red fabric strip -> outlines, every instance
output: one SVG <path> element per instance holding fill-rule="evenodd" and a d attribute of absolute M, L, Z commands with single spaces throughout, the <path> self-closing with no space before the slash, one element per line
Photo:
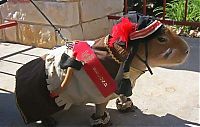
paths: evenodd
<path fill-rule="evenodd" d="M 94 52 L 86 42 L 79 42 L 77 43 L 76 43 L 73 50 L 74 50 L 74 54 L 76 54 L 75 58 L 76 57 L 79 60 L 84 62 L 85 63 L 83 67 L 86 72 L 90 78 L 94 83 L 104 97 L 106 97 L 110 95 L 111 94 L 116 91 L 116 83 L 112 78 L 108 72 L 106 70 L 97 57 Z"/>

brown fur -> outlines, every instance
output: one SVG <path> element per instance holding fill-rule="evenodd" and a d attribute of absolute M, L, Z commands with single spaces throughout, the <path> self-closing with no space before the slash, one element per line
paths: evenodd
<path fill-rule="evenodd" d="M 183 63 L 187 57 L 189 50 L 189 48 L 186 42 L 174 33 L 168 28 L 163 28 L 165 29 L 163 33 L 160 35 L 148 41 L 148 47 L 149 53 L 148 51 L 149 56 L 148 60 L 149 64 L 151 67 L 164 66 L 171 66 Z M 143 70 L 145 68 L 139 60 L 138 58 L 134 59 L 132 63 L 132 67 L 136 67 Z M 167 58 L 161 55 L 162 54 L 169 48 L 170 48 L 173 50 L 173 54 Z M 140 45 L 138 52 L 139 55 L 144 57 L 145 56 L 144 49 L 145 51 L 144 45 Z M 163 42 L 161 42 L 157 39 L 160 37 L 164 38 L 167 40 Z"/>
<path fill-rule="evenodd" d="M 168 28 L 165 28 L 160 31 L 156 35 L 151 38 L 147 39 L 145 39 L 148 44 L 148 62 L 151 67 L 162 66 L 169 66 L 179 64 L 183 62 L 186 58 L 188 54 L 189 49 L 188 46 L 184 40 L 183 40 L 175 34 L 171 32 Z M 111 57 L 111 54 L 106 46 L 104 42 L 104 38 L 97 40 L 96 43 L 91 47 L 93 48 L 95 53 L 100 60 L 103 65 L 113 78 L 117 75 L 120 64 L 115 60 Z M 44 89 L 45 93 L 46 96 L 43 96 L 44 97 L 42 101 L 40 100 L 42 106 L 44 104 L 49 104 L 49 103 L 45 101 L 49 101 L 52 102 L 53 108 L 54 106 L 53 110 L 51 109 L 46 110 L 49 111 L 53 111 L 51 112 L 46 112 L 39 116 L 41 118 L 45 118 L 45 117 L 53 112 L 57 112 L 57 111 L 62 109 L 65 107 L 58 107 L 52 98 L 49 97 L 49 92 L 46 87 L 42 88 L 47 84 L 44 69 L 45 69 L 44 64 L 44 60 L 40 59 L 42 60 L 38 60 L 42 63 L 38 68 L 44 73 L 37 72 L 39 73 L 34 73 L 38 79 L 39 82 L 38 82 L 31 84 L 35 87 L 33 84 L 38 84 L 37 88 L 40 90 Z M 133 85 L 140 74 L 141 76 L 143 69 L 144 71 L 146 67 L 144 63 L 140 61 L 137 57 L 134 57 L 131 64 L 131 68 L 136 68 L 137 71 L 134 70 L 131 73 L 130 77 L 132 81 Z M 117 43 L 113 46 L 115 47 L 109 47 L 112 52 L 112 53 L 119 61 L 124 62 L 128 55 L 128 53 L 130 49 L 120 45 L 121 44 Z M 96 109 L 95 118 L 101 118 L 104 114 L 106 110 L 106 106 L 110 97 L 106 100 L 101 102 L 106 102 L 104 103 L 96 104 Z M 145 58 L 145 47 L 144 43 L 141 43 L 138 48 L 138 50 L 137 54 L 143 58 Z M 38 115 L 32 115 L 30 116 L 34 116 L 30 122 L 32 122 L 38 119 Z M 36 107 L 30 103 L 28 103 L 29 106 L 23 108 L 28 108 L 26 112 L 30 111 L 28 109 L 32 106 Z M 41 97 L 42 92 L 39 92 L 36 97 L 39 98 Z M 35 109 L 39 109 L 37 113 L 40 114 L 42 113 L 40 111 L 40 105 Z M 27 86 L 26 81 L 25 83 L 23 79 L 23 83 L 22 86 Z M 125 96 L 121 96 L 125 101 L 127 100 Z M 44 105 L 44 107 L 50 108 L 50 106 L 48 105 Z M 22 91 L 26 91 L 25 87 L 23 87 Z M 31 86 L 29 90 L 34 92 Z M 31 101 L 36 100 L 38 99 L 32 98 Z M 26 67 L 23 72 L 27 72 Z M 41 74 L 45 77 L 42 77 L 38 74 Z M 16 88 L 16 91 L 19 87 L 19 84 Z M 30 100 L 28 96 L 27 99 L 29 102 Z M 46 118 L 45 120 L 42 120 L 45 124 Z M 51 123 L 49 124 L 49 120 L 46 122 L 50 125 Z M 28 102 L 23 100 L 21 100 L 26 103 Z M 21 95 L 21 97 L 26 97 L 23 95 Z M 20 103 L 23 107 L 23 103 Z M 116 95 L 112 98 L 117 97 Z M 32 73 L 30 70 L 31 73 L 27 75 L 29 75 Z M 26 75 L 23 77 L 26 78 Z M 33 114 L 36 112 L 32 112 Z M 165 41 L 160 41 L 163 40 Z M 21 82 L 18 83 L 20 84 Z M 20 89 L 22 88 L 21 86 Z M 17 96 L 17 91 L 16 94 Z M 30 96 L 33 97 L 35 96 Z M 19 102 L 19 98 L 18 101 Z"/>
<path fill-rule="evenodd" d="M 149 54 L 148 60 L 149 64 L 151 67 L 164 66 L 170 66 L 179 64 L 184 62 L 187 57 L 189 52 L 189 48 L 186 42 L 174 33 L 168 28 L 164 28 L 164 31 L 160 34 L 154 38 L 149 40 L 145 43 L 148 43 L 148 51 L 149 49 L 148 56 Z M 145 70 L 146 66 L 136 57 L 132 60 L 131 68 L 135 68 L 141 70 Z M 105 111 L 105 107 L 107 103 L 105 103 L 97 106 L 96 107 L 96 116 L 101 116 Z M 133 86 L 135 82 L 139 75 L 143 74 L 142 73 L 141 71 L 131 71 L 130 77 L 132 80 L 132 82 Z M 137 53 L 142 57 L 145 58 L 145 49 L 144 44 L 140 44 L 139 47 L 139 49 Z M 167 51 L 170 47 L 173 51 L 173 53 L 168 56 L 170 57 L 167 58 L 161 55 L 162 54 Z M 161 37 L 165 39 L 165 41 L 164 42 L 160 42 L 157 38 Z"/>

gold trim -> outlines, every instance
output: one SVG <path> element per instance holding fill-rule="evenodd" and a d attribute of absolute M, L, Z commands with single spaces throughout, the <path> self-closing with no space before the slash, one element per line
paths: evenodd
<path fill-rule="evenodd" d="M 113 60 L 119 64 L 123 63 L 119 61 L 113 54 L 107 43 L 108 41 L 109 35 L 107 35 L 104 40 L 104 44 L 105 44 L 110 56 L 111 56 Z"/>

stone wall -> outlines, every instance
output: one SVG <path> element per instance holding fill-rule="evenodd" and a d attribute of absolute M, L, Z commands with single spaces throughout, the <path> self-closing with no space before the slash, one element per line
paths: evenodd
<path fill-rule="evenodd" d="M 107 15 L 121 15 L 123 10 L 124 4 L 124 0 L 47 0 L 43 1 L 35 0 L 34 2 L 45 14 L 51 21 L 55 25 L 59 28 L 64 36 L 70 40 L 78 40 L 95 39 L 104 36 L 109 33 L 114 21 L 112 20 L 108 20 Z M 1 22 L 5 22 L 9 20 L 18 20 L 18 25 L 16 26 L 0 30 L 0 39 L 2 40 L 18 42 L 28 45 L 33 45 L 39 47 L 51 48 L 56 45 L 60 45 L 62 41 L 61 40 L 54 30 L 34 6 L 30 3 L 11 3 L 7 2 L 6 4 L 0 6 L 1 12 L 0 16 Z"/>

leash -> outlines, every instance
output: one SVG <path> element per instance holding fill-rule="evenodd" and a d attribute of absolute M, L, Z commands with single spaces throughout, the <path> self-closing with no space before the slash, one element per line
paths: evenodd
<path fill-rule="evenodd" d="M 61 39 L 64 40 L 65 43 L 69 42 L 68 41 L 68 39 L 63 36 L 60 29 L 57 28 L 49 19 L 41 10 L 33 1 L 34 0 L 30 0 L 30 1 L 34 6 L 42 15 L 49 23 L 54 29 L 56 33 L 60 36 Z M 66 43 L 66 45 L 67 45 L 67 44 Z"/>

